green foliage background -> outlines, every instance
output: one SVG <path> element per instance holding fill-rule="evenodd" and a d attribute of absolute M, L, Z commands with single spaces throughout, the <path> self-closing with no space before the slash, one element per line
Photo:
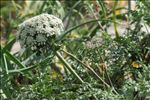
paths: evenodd
<path fill-rule="evenodd" d="M 60 0 L 26 1 L 7 1 L 1 0 L 0 6 L 1 8 L 1 34 L 1 51 L 0 55 L 1 65 L 0 69 L 1 85 L 0 91 L 1 99 L 20 100 L 28 99 L 39 100 L 43 99 L 48 100 L 120 100 L 150 100 L 150 27 L 150 2 L 147 0 L 136 0 L 136 10 L 131 10 L 130 2 L 128 2 L 128 8 L 118 6 L 121 1 L 114 0 L 111 8 L 104 0 L 96 0 L 92 1 L 88 0 Z M 65 30 L 62 37 L 56 42 L 60 45 L 59 49 L 55 48 L 47 52 L 47 54 L 43 56 L 39 56 L 29 50 L 21 50 L 14 54 L 11 53 L 11 49 L 16 40 L 17 26 L 25 20 L 41 13 L 47 13 L 52 14 L 62 19 L 65 27 Z M 61 68 L 65 70 L 65 75 L 63 78 L 61 74 L 54 71 L 51 65 L 53 58 L 54 60 L 56 56 L 60 57 L 57 63 L 61 64 Z M 128 23 L 124 33 L 122 34 L 118 32 L 118 27 L 122 21 Z M 108 28 L 112 26 L 115 33 L 113 37 L 109 34 Z M 126 13 L 116 13 L 122 10 L 126 10 Z M 71 67 L 73 71 L 67 69 Z M 143 32 L 142 28 L 147 29 Z M 59 65 L 53 67 L 60 67 Z"/>

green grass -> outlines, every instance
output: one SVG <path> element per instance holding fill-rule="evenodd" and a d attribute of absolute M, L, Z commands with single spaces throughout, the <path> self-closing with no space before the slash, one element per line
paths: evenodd
<path fill-rule="evenodd" d="M 1 3 L 1 42 L 1 51 L 0 55 L 1 65 L 0 69 L 1 81 L 1 99 L 19 100 L 24 99 L 39 100 L 43 99 L 50 100 L 118 100 L 146 100 L 150 99 L 150 60 L 150 29 L 150 19 L 149 14 L 150 10 L 149 1 L 136 1 L 137 9 L 133 11 L 130 9 L 118 6 L 120 2 L 117 0 L 112 4 L 114 8 L 110 8 L 103 0 L 90 1 L 90 0 L 81 1 L 83 0 L 76 1 L 60 0 L 51 0 L 42 2 L 32 1 L 26 4 L 22 1 L 5 1 Z M 65 30 L 59 38 L 55 41 L 55 45 L 43 55 L 39 55 L 35 52 L 30 51 L 28 48 L 24 49 L 23 48 L 18 52 L 14 54 L 11 53 L 11 49 L 16 40 L 17 29 L 18 25 L 27 19 L 42 13 L 47 13 L 52 14 L 62 19 L 65 27 Z M 118 30 L 120 22 L 127 22 L 129 27 L 125 28 L 125 32 L 121 35 Z M 53 67 L 59 67 L 55 69 L 65 70 L 65 74 L 63 77 L 60 73 L 53 69 Z M 116 32 L 113 39 L 108 30 L 109 27 L 113 27 L 113 32 Z M 128 9 L 128 12 L 116 14 L 117 10 L 125 10 Z M 100 38 L 101 42 L 97 41 L 93 43 L 94 38 Z M 92 48 L 87 47 L 87 43 L 91 43 Z M 52 67 L 52 63 L 59 64 Z M 143 31 L 144 28 L 147 31 Z"/>

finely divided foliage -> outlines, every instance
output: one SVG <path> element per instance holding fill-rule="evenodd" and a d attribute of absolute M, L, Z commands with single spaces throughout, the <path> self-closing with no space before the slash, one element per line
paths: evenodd
<path fill-rule="evenodd" d="M 0 17 L 0 30 L 2 43 L 0 55 L 1 62 L 0 73 L 1 82 L 0 93 L 1 94 L 0 99 L 5 100 L 80 100 L 150 100 L 150 25 L 150 0 L 71 0 L 19 0 L 4 0 L 0 3 L 2 15 Z M 16 36 L 21 46 L 21 50 L 16 47 Z M 13 53 L 11 48 L 15 48 L 20 52 Z M 135 2 L 136 7 L 132 10 L 131 4 Z"/>

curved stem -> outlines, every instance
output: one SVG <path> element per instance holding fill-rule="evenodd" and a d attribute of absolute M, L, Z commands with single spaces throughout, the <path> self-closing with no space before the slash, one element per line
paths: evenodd
<path fill-rule="evenodd" d="M 77 28 L 84 25 L 92 22 L 101 21 L 103 19 L 97 19 L 95 20 L 96 19 L 92 20 L 86 22 L 73 27 L 69 29 L 63 34 L 61 34 L 63 35 L 59 37 L 61 38 L 58 38 L 59 41 L 63 39 L 63 37 L 65 37 L 68 33 Z M 105 21 L 104 19 L 103 21 Z"/>
<path fill-rule="evenodd" d="M 56 41 L 59 41 L 63 39 L 67 34 L 73 30 L 82 26 L 93 22 L 102 21 L 110 21 L 114 23 L 115 25 L 117 23 L 116 20 L 108 20 L 112 18 L 110 17 L 106 18 L 108 19 L 96 19 L 85 22 L 80 24 L 73 27 L 72 27 L 63 33 Z"/>

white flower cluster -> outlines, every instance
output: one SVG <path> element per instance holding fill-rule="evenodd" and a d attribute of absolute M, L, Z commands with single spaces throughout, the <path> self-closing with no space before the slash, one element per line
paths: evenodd
<path fill-rule="evenodd" d="M 98 37 L 94 36 L 91 40 L 86 42 L 85 46 L 90 49 L 92 49 L 102 46 L 103 42 L 103 39 L 100 37 Z"/>
<path fill-rule="evenodd" d="M 46 14 L 42 14 L 37 16 L 36 16 L 29 19 L 20 24 L 18 30 L 18 39 L 22 47 L 28 47 L 35 51 L 36 50 L 40 50 L 41 52 L 43 48 L 45 49 L 48 45 L 49 42 L 53 39 L 57 38 L 62 33 L 63 29 L 63 25 L 62 20 L 58 18 L 53 15 Z"/>

